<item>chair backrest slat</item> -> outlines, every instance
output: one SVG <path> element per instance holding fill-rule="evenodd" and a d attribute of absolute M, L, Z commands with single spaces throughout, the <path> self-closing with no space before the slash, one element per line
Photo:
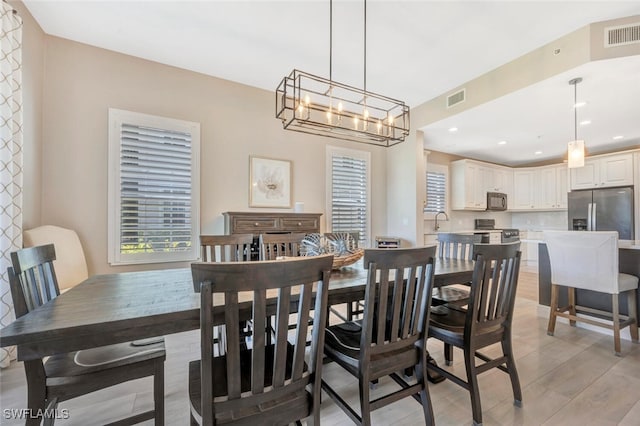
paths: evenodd
<path fill-rule="evenodd" d="M 246 261 L 251 260 L 251 245 L 253 242 L 253 234 L 234 234 L 230 235 L 200 235 L 201 252 L 202 262 L 227 262 Z"/>
<path fill-rule="evenodd" d="M 474 249 L 476 261 L 471 287 L 469 307 L 467 314 L 466 326 L 470 328 L 472 335 L 479 335 L 485 332 L 495 332 L 498 327 L 508 328 L 512 317 L 518 278 L 520 259 L 520 242 L 506 244 L 495 245 L 485 244 L 475 244 Z"/>
<path fill-rule="evenodd" d="M 306 234 L 302 233 L 292 233 L 288 234 L 260 234 L 260 260 L 275 260 L 279 257 L 297 257 L 300 253 L 300 245 Z"/>
<path fill-rule="evenodd" d="M 215 309 L 213 301 L 218 305 L 224 304 L 225 318 L 224 330 L 227 346 L 224 362 L 226 366 L 226 397 L 214 402 L 212 398 L 202 400 L 203 407 L 212 406 L 210 414 L 203 408 L 203 424 L 213 424 L 216 410 L 225 411 L 245 408 L 268 402 L 272 398 L 281 398 L 289 392 L 294 393 L 312 383 L 313 405 L 319 404 L 324 331 L 327 320 L 327 294 L 333 256 L 327 255 L 274 261 L 212 263 L 198 262 L 191 265 L 195 291 L 208 287 L 212 293 L 201 297 L 201 311 Z M 212 373 L 202 377 L 203 395 L 213 395 L 212 379 L 216 374 L 212 354 L 213 338 L 211 333 L 201 333 L 207 339 L 202 341 L 202 372 L 207 367 Z M 251 361 L 248 366 L 239 361 L 247 357 L 247 350 L 242 348 L 240 322 L 251 319 L 252 323 Z M 305 364 L 305 353 L 310 314 L 313 308 L 313 328 L 309 363 Z M 289 317 L 293 312 L 298 314 L 294 338 L 287 340 Z M 201 321 L 201 331 L 213 329 L 213 316 L 200 315 L 208 321 Z M 272 327 L 264 320 L 275 312 L 275 322 Z M 275 330 L 274 343 L 270 343 L 270 330 Z M 249 383 L 241 377 L 251 378 Z M 267 365 L 272 357 L 273 365 Z M 243 372 L 242 367 L 252 370 Z M 315 296 L 315 305 L 311 305 Z"/>
<path fill-rule="evenodd" d="M 432 247 L 390 250 L 382 249 L 365 249 L 364 260 L 368 273 L 361 341 L 360 362 L 365 364 L 373 354 L 396 350 L 403 348 L 410 350 L 418 339 L 426 339 L 426 333 L 433 282 L 433 260 L 436 248 Z"/>
<path fill-rule="evenodd" d="M 438 257 L 442 258 L 465 259 L 469 260 L 473 259 L 473 245 L 481 242 L 481 235 L 476 234 L 438 233 Z"/>
<path fill-rule="evenodd" d="M 21 297 L 24 301 L 22 306 L 26 307 L 26 312 L 19 315 L 16 311 L 16 317 L 20 316 L 50 301 L 59 295 L 59 288 L 57 282 L 53 263 L 56 258 L 54 244 L 27 248 L 11 253 L 13 270 L 19 281 L 21 289 L 15 297 Z"/>

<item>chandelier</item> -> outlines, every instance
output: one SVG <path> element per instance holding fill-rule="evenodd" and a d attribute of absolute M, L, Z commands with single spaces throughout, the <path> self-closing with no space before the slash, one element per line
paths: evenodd
<path fill-rule="evenodd" d="M 334 81 L 332 77 L 332 0 L 330 0 L 330 31 L 329 79 L 324 78 L 295 69 L 281 81 L 276 90 L 276 117 L 282 121 L 284 129 L 387 147 L 403 142 L 409 133 L 409 108 L 404 102 L 368 91 L 366 85 L 366 0 L 364 0 L 364 87 L 360 89 Z"/>
<path fill-rule="evenodd" d="M 568 143 L 568 168 L 576 168 L 583 167 L 585 159 L 585 147 L 584 140 L 578 140 L 577 135 L 577 86 L 583 79 L 579 77 L 569 81 L 569 84 L 574 86 L 574 103 L 573 107 L 574 111 L 574 140 Z"/>

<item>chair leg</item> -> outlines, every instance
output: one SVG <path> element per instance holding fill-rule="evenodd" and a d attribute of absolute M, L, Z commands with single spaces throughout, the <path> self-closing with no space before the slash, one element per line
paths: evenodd
<path fill-rule="evenodd" d="M 639 342 L 638 317 L 637 302 L 636 304 L 637 296 L 637 290 L 627 291 L 628 309 L 628 317 L 635 319 L 630 325 L 630 331 L 632 342 L 637 343 Z"/>
<path fill-rule="evenodd" d="M 522 405 L 522 394 L 515 362 L 512 345 L 511 339 L 510 334 L 507 338 L 503 339 L 502 344 L 503 352 L 507 359 L 506 364 L 512 387 L 514 398 L 514 404 L 519 407 L 523 406 Z"/>
<path fill-rule="evenodd" d="M 569 309 L 569 313 L 574 316 L 576 316 L 576 311 L 575 292 L 575 288 L 571 287 L 567 288 L 568 299 Z M 574 320 L 569 320 L 570 326 L 575 327 L 576 325 L 576 321 Z"/>
<path fill-rule="evenodd" d="M 475 357 L 474 355 L 475 351 L 465 346 L 464 351 L 465 364 L 467 375 L 467 381 L 469 385 L 469 389 L 472 409 L 473 421 L 474 425 L 482 425 L 482 413 L 479 389 L 475 364 Z"/>
<path fill-rule="evenodd" d="M 370 381 L 367 373 L 364 377 L 360 377 L 359 384 L 359 391 L 362 423 L 362 425 L 367 426 L 371 425 L 370 393 L 370 389 L 369 385 Z"/>
<path fill-rule="evenodd" d="M 59 399 L 55 398 L 49 401 L 46 405 L 45 414 L 43 418 L 43 426 L 53 426 L 55 421 L 55 412 L 58 406 L 58 400 Z"/>
<path fill-rule="evenodd" d="M 616 356 L 621 356 L 620 328 L 619 303 L 619 294 L 612 294 L 612 317 L 613 325 L 614 347 L 614 351 Z"/>
<path fill-rule="evenodd" d="M 422 349 L 421 351 L 421 360 L 414 368 L 414 374 L 416 379 L 421 386 L 420 397 L 420 401 L 423 408 L 425 419 L 425 424 L 430 426 L 435 424 L 432 405 L 428 385 L 428 379 L 427 366 L 428 358 L 427 351 Z"/>
<path fill-rule="evenodd" d="M 190 414 L 190 426 L 199 426 L 199 424 L 196 420 L 192 414 Z"/>
<path fill-rule="evenodd" d="M 450 366 L 453 364 L 453 347 L 451 344 L 445 343 L 444 346 L 445 365 Z"/>
<path fill-rule="evenodd" d="M 157 360 L 155 363 L 155 371 L 153 380 L 154 392 L 154 412 L 155 426 L 164 426 L 164 360 Z"/>
<path fill-rule="evenodd" d="M 550 312 L 547 333 L 548 335 L 553 336 L 554 334 L 556 322 L 556 316 L 558 305 L 558 286 L 555 284 L 551 284 L 551 293 L 550 308 Z"/>

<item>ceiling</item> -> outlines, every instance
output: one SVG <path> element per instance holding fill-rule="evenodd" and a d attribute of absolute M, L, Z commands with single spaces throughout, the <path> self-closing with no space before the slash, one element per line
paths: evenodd
<path fill-rule="evenodd" d="M 44 31 L 48 34 L 273 91 L 282 78 L 294 68 L 325 77 L 329 75 L 329 0 L 169 1 L 24 0 L 25 5 Z M 368 90 L 402 100 L 415 107 L 501 65 L 590 23 L 640 14 L 640 1 L 409 1 L 369 0 L 367 7 L 367 53 L 366 76 Z M 557 76 L 424 128 L 425 146 L 429 149 L 511 165 L 535 162 L 560 157 L 568 140 L 573 138 L 572 90 L 566 82 L 577 75 L 585 79 L 578 87 L 579 98 L 584 94 L 589 104 L 579 114 L 580 119 L 590 118 L 593 124 L 578 129 L 578 136 L 585 139 L 588 148 L 594 152 L 601 149 L 601 144 L 627 146 L 640 143 L 640 128 L 637 124 L 637 101 L 640 97 L 640 64 L 638 56 L 630 59 L 591 63 L 566 75 Z M 361 88 L 364 79 L 362 1 L 333 0 L 333 79 Z M 625 137 L 620 142 L 610 139 L 619 133 Z M 460 129 L 454 134 L 447 131 L 452 125 Z M 507 145 L 496 145 L 499 140 L 508 140 Z"/>

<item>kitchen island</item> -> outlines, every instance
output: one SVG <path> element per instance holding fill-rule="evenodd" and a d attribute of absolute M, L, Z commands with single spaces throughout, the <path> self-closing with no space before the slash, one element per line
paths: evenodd
<path fill-rule="evenodd" d="M 619 272 L 640 277 L 640 240 L 619 240 Z M 549 306 L 550 304 L 551 290 L 551 271 L 548 250 L 544 241 L 540 241 L 538 245 L 539 299 L 539 304 Z M 611 299 L 609 295 L 588 290 L 576 289 L 576 304 L 583 306 L 612 312 Z M 627 297 L 622 297 L 620 300 L 620 313 L 628 315 Z M 567 306 L 567 296 L 566 291 L 560 291 L 559 300 L 559 306 Z M 639 291 L 637 305 L 640 313 L 640 293 Z M 638 312 L 635 313 L 637 318 Z"/>

